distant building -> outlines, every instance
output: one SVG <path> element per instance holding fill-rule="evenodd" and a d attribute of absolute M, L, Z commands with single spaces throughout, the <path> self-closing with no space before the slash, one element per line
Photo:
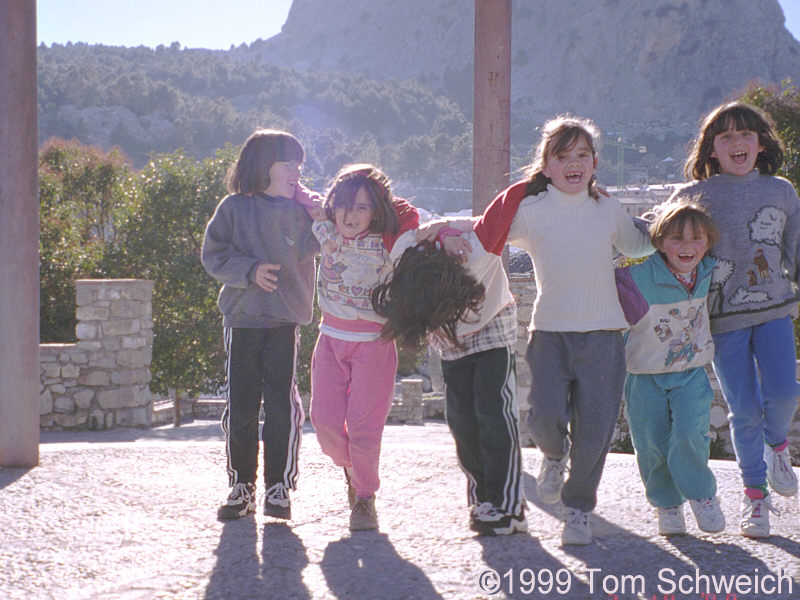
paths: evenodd
<path fill-rule="evenodd" d="M 611 186 L 606 188 L 609 194 L 620 202 L 627 214 L 634 216 L 640 216 L 649 210 L 655 205 L 659 204 L 667 200 L 679 184 L 675 183 L 662 184 L 635 186 L 628 186 L 621 188 Z"/>

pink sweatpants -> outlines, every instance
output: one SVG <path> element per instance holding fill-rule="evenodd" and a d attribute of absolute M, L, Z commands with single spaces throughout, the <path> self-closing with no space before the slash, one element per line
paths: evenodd
<path fill-rule="evenodd" d="M 379 488 L 379 461 L 383 428 L 392 403 L 397 362 L 397 354 L 394 342 L 380 340 L 368 342 L 348 342 L 320 334 L 313 354 L 311 372 L 312 392 L 310 416 L 321 448 L 339 466 L 352 468 L 351 482 L 359 497 L 370 498 Z"/>

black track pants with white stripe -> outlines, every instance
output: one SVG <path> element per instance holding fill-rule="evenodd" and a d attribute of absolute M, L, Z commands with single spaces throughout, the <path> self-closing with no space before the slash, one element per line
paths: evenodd
<path fill-rule="evenodd" d="M 226 436 L 227 466 L 230 486 L 238 482 L 255 482 L 257 477 L 259 438 L 259 413 L 263 399 L 265 419 L 261 431 L 261 437 L 264 443 L 264 477 L 267 488 L 280 482 L 290 489 L 295 489 L 298 471 L 298 457 L 304 416 L 295 378 L 297 347 L 296 325 L 264 329 L 226 328 L 224 333 L 227 356 L 227 404 L 222 417 L 222 427 Z"/>
<path fill-rule="evenodd" d="M 522 484 L 523 467 L 519 439 L 519 423 L 516 387 L 515 357 L 510 348 L 497 348 L 468 355 L 452 361 L 442 360 L 443 377 L 446 385 L 446 418 L 455 440 L 458 460 L 467 477 L 467 492 L 469 505 L 489 502 L 510 513 L 518 514 L 525 500 Z"/>

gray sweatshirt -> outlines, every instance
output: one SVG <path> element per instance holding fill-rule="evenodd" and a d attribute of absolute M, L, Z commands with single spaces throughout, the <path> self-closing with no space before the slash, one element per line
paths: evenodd
<path fill-rule="evenodd" d="M 757 325 L 789 315 L 797 317 L 797 283 L 800 279 L 800 201 L 791 183 L 783 178 L 764 175 L 755 170 L 744 176 L 717 174 L 706 180 L 696 181 L 677 189 L 670 200 L 689 197 L 707 207 L 721 234 L 720 240 L 709 253 L 718 262 L 714 270 L 708 304 L 712 333 L 717 334 Z"/>
<path fill-rule="evenodd" d="M 314 289 L 315 266 L 314 257 L 319 251 L 319 245 L 311 230 L 312 221 L 304 208 L 292 199 L 278 198 L 258 194 L 246 195 L 234 194 L 226 197 L 221 201 L 206 228 L 201 255 L 202 263 L 209 274 L 223 284 L 218 300 L 224 327 L 265 328 L 294 324 L 307 324 L 311 320 Z M 254 284 L 256 266 L 263 263 L 281 264 L 280 270 L 276 271 L 278 289 L 268 293 Z"/>

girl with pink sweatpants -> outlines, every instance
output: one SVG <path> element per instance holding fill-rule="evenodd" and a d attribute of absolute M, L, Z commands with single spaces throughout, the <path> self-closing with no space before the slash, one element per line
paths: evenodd
<path fill-rule="evenodd" d="M 406 230 L 418 228 L 419 218 L 416 209 L 406 201 L 393 197 L 387 176 L 371 165 L 360 164 L 346 167 L 339 172 L 328 189 L 323 207 L 324 212 L 311 228 L 322 247 L 317 283 L 318 303 L 322 313 L 319 336 L 312 359 L 311 372 L 312 389 L 311 418 L 321 449 L 344 469 L 348 491 L 351 530 L 378 529 L 375 494 L 379 487 L 379 460 L 383 428 L 392 403 L 397 362 L 397 354 L 394 342 L 379 339 L 384 320 L 373 311 L 370 291 L 392 272 L 389 252 L 395 239 Z"/>

